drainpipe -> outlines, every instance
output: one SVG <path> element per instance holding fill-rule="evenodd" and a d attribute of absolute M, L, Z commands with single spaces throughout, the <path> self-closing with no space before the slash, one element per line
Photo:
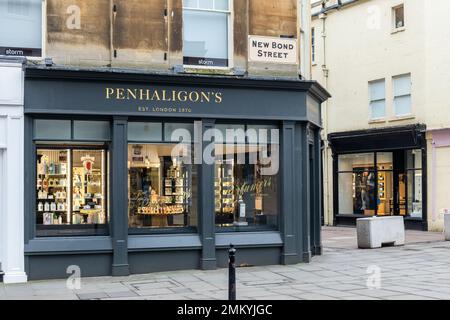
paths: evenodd
<path fill-rule="evenodd" d="M 436 220 L 437 220 L 437 214 L 436 210 L 437 210 L 436 202 L 437 198 L 436 192 L 437 182 L 436 184 L 437 175 L 436 171 L 437 159 L 436 161 L 437 152 L 436 147 L 437 149 L 436 143 L 433 138 L 432 145 L 432 162 L 431 166 L 432 174 L 431 172 L 432 186 L 432 193 L 431 191 L 432 197 L 432 214 L 431 212 L 433 227 L 434 228 Z"/>
<path fill-rule="evenodd" d="M 324 222 L 326 226 L 332 224 L 333 219 L 330 219 L 330 212 L 331 214 L 330 206 L 333 196 L 332 191 L 330 194 L 330 189 L 333 190 L 330 186 L 330 169 L 328 164 L 330 155 L 328 141 L 328 125 L 329 127 L 328 118 L 329 120 L 328 111 L 328 99 L 324 104 L 323 120 L 324 124 L 323 137 L 324 142 L 323 159 L 324 159 L 323 164 L 324 185 L 326 186 L 327 190 L 325 190 L 326 199 L 324 209 Z M 328 75 L 329 71 L 327 66 L 326 47 L 326 23 L 327 13 L 322 13 L 318 16 L 322 21 L 322 56 L 323 61 L 322 65 L 323 79 L 322 83 L 327 91 L 328 89 Z M 323 0 L 322 5 L 325 6 L 325 0 Z"/>

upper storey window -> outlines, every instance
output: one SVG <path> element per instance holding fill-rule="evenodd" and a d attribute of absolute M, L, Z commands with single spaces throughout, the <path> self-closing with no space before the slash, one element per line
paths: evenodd
<path fill-rule="evenodd" d="M 19 56 L 38 57 L 42 56 L 42 0 L 0 0 L 0 56 L 4 55 L 9 56 Z"/>
<path fill-rule="evenodd" d="M 183 65 L 211 67 L 229 67 L 229 55 L 230 35 L 231 33 L 229 29 L 231 8 L 229 0 L 183 0 Z"/>
<path fill-rule="evenodd" d="M 394 25 L 393 28 L 394 30 L 399 29 L 401 29 L 405 27 L 405 21 L 404 6 L 403 4 L 393 8 L 393 21 Z"/>

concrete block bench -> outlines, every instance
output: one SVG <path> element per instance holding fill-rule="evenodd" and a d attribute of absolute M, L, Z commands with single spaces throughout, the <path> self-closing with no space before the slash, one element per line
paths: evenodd
<path fill-rule="evenodd" d="M 444 214 L 444 225 L 445 239 L 446 241 L 450 241 L 450 214 L 446 213 L 448 214 Z"/>
<path fill-rule="evenodd" d="M 374 217 L 357 219 L 357 240 L 359 248 L 381 248 L 383 244 L 388 245 L 386 244 L 400 246 L 405 244 L 405 230 L 403 217 L 399 216 L 390 216 L 388 217 Z"/>

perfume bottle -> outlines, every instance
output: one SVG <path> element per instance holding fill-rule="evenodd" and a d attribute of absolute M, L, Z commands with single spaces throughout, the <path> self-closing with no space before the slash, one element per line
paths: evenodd
<path fill-rule="evenodd" d="M 53 163 L 50 163 L 49 168 L 48 167 L 49 174 L 54 174 L 55 172 L 55 167 Z"/>
<path fill-rule="evenodd" d="M 46 211 L 50 211 L 50 205 L 47 201 L 44 206 L 44 210 Z"/>
<path fill-rule="evenodd" d="M 43 189 L 47 190 L 49 185 L 48 182 L 47 178 L 44 178 L 43 183 L 42 182 Z"/>
<path fill-rule="evenodd" d="M 42 202 L 39 202 L 38 205 L 38 211 L 42 212 L 44 208 L 44 206 Z"/>
<path fill-rule="evenodd" d="M 55 202 L 52 202 L 50 206 L 51 210 L 50 208 L 51 211 L 56 211 L 56 207 L 57 209 L 56 204 Z"/>

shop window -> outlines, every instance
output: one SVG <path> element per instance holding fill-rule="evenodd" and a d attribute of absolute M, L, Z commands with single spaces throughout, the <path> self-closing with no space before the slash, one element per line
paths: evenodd
<path fill-rule="evenodd" d="M 339 212 L 341 214 L 348 214 L 375 215 L 377 206 L 376 191 L 376 181 L 375 158 L 374 153 L 363 153 L 359 154 L 340 155 L 338 159 L 338 164 Z"/>
<path fill-rule="evenodd" d="M 107 162 L 108 156 L 106 148 L 102 146 L 71 147 L 67 146 L 62 147 L 50 146 L 38 146 L 36 156 L 37 163 L 36 172 L 36 222 L 37 226 L 36 230 L 37 236 L 101 235 L 107 233 L 108 216 L 107 203 Z"/>
<path fill-rule="evenodd" d="M 136 122 L 128 122 L 128 141 L 134 141 L 138 142 L 140 141 L 144 142 L 149 141 L 162 141 L 162 123 Z"/>
<path fill-rule="evenodd" d="M 129 219 L 129 228 L 134 229 L 159 230 L 187 228 L 191 229 L 197 227 L 197 175 L 196 166 L 192 165 L 191 144 L 176 145 L 172 144 L 129 144 L 128 151 Z"/>
<path fill-rule="evenodd" d="M 110 140 L 110 122 L 106 121 L 74 121 L 74 140 Z"/>
<path fill-rule="evenodd" d="M 230 32 L 229 28 L 230 24 L 230 5 L 229 0 L 183 0 L 183 61 L 184 65 L 211 67 L 229 67 L 229 38 Z"/>
<path fill-rule="evenodd" d="M 61 140 L 71 140 L 71 120 L 50 120 L 38 119 L 34 121 L 34 138 L 38 140 L 52 140 L 56 139 Z"/>
<path fill-rule="evenodd" d="M 274 126 L 262 126 L 258 128 L 266 131 L 255 130 L 251 135 L 252 128 L 241 125 L 215 125 L 220 135 L 224 135 L 223 139 L 216 137 L 215 152 L 215 181 L 214 185 L 215 195 L 215 222 L 219 230 L 252 230 L 260 228 L 276 228 L 278 224 L 279 200 L 279 177 L 278 170 L 264 173 L 264 168 L 269 164 L 267 157 L 271 156 L 273 162 L 278 156 L 278 140 L 274 139 L 269 143 L 264 142 L 272 140 L 267 137 L 261 140 L 262 134 L 270 134 Z M 248 137 L 256 135 L 256 142 L 249 143 Z M 242 133 L 247 134 L 247 139 L 238 136 Z M 234 137 L 231 141 L 226 138 Z M 231 135 L 232 131 L 237 135 Z M 255 134 L 259 131 L 259 135 Z"/>
<path fill-rule="evenodd" d="M 364 215 L 368 216 L 375 215 L 381 216 L 392 215 L 410 216 L 416 218 L 422 218 L 422 150 L 396 150 L 392 152 L 383 152 L 341 155 L 338 156 L 338 195 L 338 214 L 343 215 Z"/>
<path fill-rule="evenodd" d="M 0 34 L 0 55 L 13 56 L 19 56 L 40 57 L 42 54 L 42 12 L 43 0 L 0 0 L 0 30 L 3 30 Z"/>
<path fill-rule="evenodd" d="M 411 105 L 411 78 L 410 73 L 406 75 L 398 76 L 393 78 L 394 102 L 394 110 L 396 116 L 406 116 L 412 114 Z"/>
<path fill-rule="evenodd" d="M 276 138 L 272 133 L 272 130 L 278 130 L 278 126 L 272 125 L 247 125 L 246 127 L 248 131 L 254 130 L 256 134 L 256 136 L 258 140 L 257 141 L 261 142 L 264 144 L 265 142 L 270 143 L 278 143 L 278 138 L 280 137 Z M 247 137 L 247 141 L 248 143 L 252 143 L 252 141 L 250 141 L 250 136 L 248 133 Z"/>
<path fill-rule="evenodd" d="M 83 141 L 109 141 L 111 137 L 110 121 L 89 121 L 42 119 L 36 119 L 34 122 L 34 140 L 43 141 L 66 141 L 70 140 Z"/>
<path fill-rule="evenodd" d="M 354 168 L 358 168 L 363 171 L 374 170 L 375 161 L 374 158 L 374 153 L 360 153 L 362 154 L 357 154 L 339 155 L 338 162 L 338 170 L 342 172 L 343 171 L 348 171 L 352 172 Z"/>
<path fill-rule="evenodd" d="M 406 186 L 408 203 L 407 204 L 407 211 L 409 216 L 413 218 L 422 218 L 422 180 L 422 151 L 418 149 L 416 150 L 408 150 L 406 153 L 407 170 L 407 175 L 406 177 L 407 181 Z"/>
<path fill-rule="evenodd" d="M 386 116 L 385 95 L 385 79 L 371 82 L 369 82 L 370 104 L 371 120 L 381 119 Z"/>
<path fill-rule="evenodd" d="M 160 123 L 130 122 L 128 126 L 128 181 L 129 201 L 128 208 L 130 232 L 166 232 L 175 231 L 180 229 L 194 231 L 197 225 L 197 168 L 193 163 L 193 123 Z"/>
<path fill-rule="evenodd" d="M 403 3 L 402 5 L 398 6 L 393 8 L 393 29 L 399 29 L 404 28 L 405 24 L 404 7 Z"/>
<path fill-rule="evenodd" d="M 186 135 L 188 132 L 191 139 L 188 141 L 193 141 L 194 133 L 194 125 L 191 123 L 185 124 L 187 123 L 164 123 L 164 140 L 168 142 L 177 142 L 181 139 L 180 138 L 181 135 L 184 139 Z"/>
<path fill-rule="evenodd" d="M 394 188 L 393 153 L 391 152 L 376 152 L 377 170 L 376 190 L 377 208 L 377 215 L 383 216 L 384 215 L 390 215 L 394 214 L 394 196 L 393 192 Z M 400 214 L 404 215 L 406 211 L 405 204 L 405 198 L 399 189 L 399 206 Z M 401 183 L 399 188 L 401 189 Z"/>

